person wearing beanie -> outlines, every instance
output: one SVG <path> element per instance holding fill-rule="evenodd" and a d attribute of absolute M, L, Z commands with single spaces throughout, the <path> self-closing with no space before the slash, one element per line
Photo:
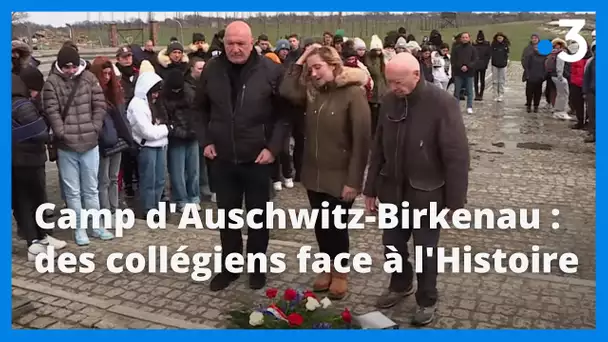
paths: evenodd
<path fill-rule="evenodd" d="M 158 207 L 162 197 L 165 184 L 166 153 L 168 142 L 168 136 L 171 128 L 164 113 L 158 103 L 162 86 L 162 79 L 155 71 L 141 71 L 136 82 L 134 96 L 127 109 L 127 118 L 131 127 L 133 142 L 139 146 L 137 157 L 139 176 L 139 192 L 140 208 L 144 211 L 140 214 L 145 217 L 150 210 Z M 146 69 L 145 65 L 147 61 L 142 64 L 142 69 Z"/>
<path fill-rule="evenodd" d="M 209 46 L 206 42 L 204 33 L 193 33 L 192 40 L 192 44 L 189 45 L 189 50 L 188 57 L 190 60 L 196 57 L 203 59 L 203 60 L 208 59 Z"/>
<path fill-rule="evenodd" d="M 29 65 L 36 67 L 38 63 L 33 60 L 31 48 L 25 43 L 19 40 L 13 40 L 11 44 L 12 46 L 12 73 L 13 73 L 18 75 L 22 69 L 26 68 Z"/>
<path fill-rule="evenodd" d="M 184 52 L 184 47 L 180 42 L 174 41 L 167 46 L 167 48 L 160 51 L 157 57 L 158 61 L 158 65 L 156 71 L 159 76 L 164 79 L 168 73 L 170 71 L 174 69 L 180 70 L 184 75 L 188 71 L 189 65 L 189 60 L 188 56 Z"/>
<path fill-rule="evenodd" d="M 81 209 L 94 210 L 100 210 L 98 191 L 98 167 L 100 156 L 99 145 L 99 134 L 102 130 L 107 105 L 103 91 L 96 76 L 86 69 L 86 62 L 80 58 L 78 51 L 71 47 L 63 46 L 57 55 L 56 63 L 46 81 L 42 91 L 43 106 L 53 133 L 53 145 L 56 150 L 58 168 L 67 206 L 76 212 L 75 242 L 79 245 L 86 245 L 90 243 L 86 228 L 87 224 L 80 217 Z M 104 228 L 93 229 L 93 236 L 105 240 L 113 239 L 113 235 Z M 94 223 L 99 227 L 99 222 Z"/>
<path fill-rule="evenodd" d="M 168 71 L 164 81 L 161 95 L 159 99 L 159 105 L 167 116 L 169 124 L 173 127 L 168 136 L 168 146 L 167 159 L 171 188 L 171 202 L 176 204 L 178 211 L 182 212 L 187 204 L 194 204 L 200 211 L 199 160 L 199 148 L 195 130 L 193 112 L 189 109 L 194 105 L 195 92 L 193 88 L 185 87 L 185 75 L 176 69 Z"/>
<path fill-rule="evenodd" d="M 357 68 L 365 72 L 367 76 L 367 82 L 361 87 L 366 91 L 366 96 L 368 103 L 372 96 L 372 90 L 374 85 L 373 80 L 371 76 L 367 67 L 363 63 L 359 61 L 359 57 L 357 52 L 354 47 L 354 41 L 349 41 L 344 44 L 342 54 L 342 58 L 344 62 L 344 66 L 353 68 Z"/>
<path fill-rule="evenodd" d="M 429 37 L 429 42 L 432 47 L 433 52 L 434 51 L 438 51 L 443 44 L 442 37 L 439 31 L 435 29 L 433 29 L 430 34 Z"/>
<path fill-rule="evenodd" d="M 481 30 L 479 30 L 475 41 L 473 45 L 476 50 L 478 58 L 477 62 L 475 66 L 474 77 L 474 81 L 475 101 L 482 101 L 485 88 L 485 77 L 489 64 L 492 54 L 492 48 L 489 41 L 486 40 L 484 32 Z M 502 101 L 502 97 L 496 97 L 495 100 L 498 101 Z"/>
<path fill-rule="evenodd" d="M 451 61 L 454 80 L 454 96 L 459 100 L 463 86 L 466 88 L 467 110 L 467 114 L 473 114 L 473 81 L 475 74 L 475 67 L 477 64 L 478 58 L 477 51 L 471 44 L 470 39 L 470 35 L 467 31 L 460 34 L 460 39 L 458 43 L 454 45 Z"/>
<path fill-rule="evenodd" d="M 361 38 L 357 37 L 353 39 L 354 48 L 357 52 L 358 57 L 360 61 L 364 61 L 364 57 L 367 51 L 367 48 L 365 43 Z"/>
<path fill-rule="evenodd" d="M 279 58 L 282 64 L 286 59 L 291 50 L 291 46 L 288 40 L 283 39 L 276 41 L 276 45 L 274 51 L 274 52 Z"/>
<path fill-rule="evenodd" d="M 407 51 L 407 43 L 405 38 L 401 37 L 399 37 L 396 42 L 395 47 L 395 53 L 399 54 Z"/>
<path fill-rule="evenodd" d="M 421 51 L 421 47 L 420 46 L 415 40 L 410 40 L 412 41 L 407 42 L 405 46 L 406 51 L 410 52 L 412 54 L 417 57 L 418 57 L 419 52 Z"/>
<path fill-rule="evenodd" d="M 210 45 L 209 52 L 207 56 L 204 59 L 205 62 L 208 62 L 211 58 L 216 57 L 222 54 L 224 50 L 224 46 L 223 41 L 225 33 L 225 30 L 222 29 L 215 34 Z"/>
<path fill-rule="evenodd" d="M 377 35 L 373 35 L 371 39 L 369 47 L 370 49 L 365 58 L 365 64 L 367 67 L 374 84 L 371 96 L 368 100 L 371 114 L 371 121 L 372 137 L 374 137 L 379 115 L 381 100 L 387 90 L 387 83 L 385 77 L 385 58 L 383 54 L 383 50 L 382 40 Z"/>

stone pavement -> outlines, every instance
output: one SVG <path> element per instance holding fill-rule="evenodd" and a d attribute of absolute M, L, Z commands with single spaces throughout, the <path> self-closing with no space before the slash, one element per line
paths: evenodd
<path fill-rule="evenodd" d="M 555 268 L 552 274 L 479 274 L 447 273 L 440 275 L 438 286 L 440 291 L 439 316 L 431 328 L 595 328 L 595 146 L 582 143 L 584 133 L 567 128 L 569 123 L 552 119 L 549 113 L 525 113 L 524 84 L 520 82 L 521 69 L 515 61 L 509 69 L 507 93 L 503 103 L 492 102 L 492 88 L 486 91 L 486 100 L 475 103 L 475 114 L 465 116 L 472 158 L 468 202 L 469 208 L 539 208 L 541 212 L 541 230 L 442 230 L 441 246 L 448 247 L 471 245 L 474 252 L 492 252 L 499 248 L 507 252 L 519 251 L 530 254 L 532 245 L 539 245 L 542 251 L 559 253 L 572 252 L 578 256 L 580 265 L 576 274 L 563 274 Z M 208 290 L 208 281 L 198 283 L 190 278 L 191 270 L 186 273 L 165 273 L 114 274 L 108 271 L 104 261 L 109 254 L 139 252 L 146 255 L 148 246 L 167 246 L 171 255 L 181 246 L 188 246 L 186 253 L 191 256 L 198 252 L 210 252 L 220 241 L 216 231 L 187 229 L 150 230 L 140 223 L 122 237 L 110 242 L 93 241 L 89 247 L 77 247 L 71 242 L 66 250 L 77 255 L 86 252 L 96 253 L 96 270 L 89 274 L 39 274 L 27 260 L 24 243 L 13 238 L 13 294 L 33 299 L 38 310 L 13 321 L 13 327 L 38 328 L 67 326 L 105 328 L 225 328 L 226 310 L 263 299 L 263 292 L 247 289 L 247 278 L 243 277 L 225 291 L 213 293 Z M 388 277 L 381 271 L 382 259 L 381 234 L 375 225 L 367 224 L 366 229 L 351 231 L 351 248 L 353 253 L 366 252 L 372 256 L 375 266 L 370 274 L 352 274 L 349 295 L 340 303 L 356 313 L 372 312 L 378 294 L 386 287 Z M 284 229 L 271 231 L 270 252 L 284 252 L 287 256 L 287 272 L 269 276 L 268 286 L 284 289 L 288 287 L 307 288 L 314 275 L 297 273 L 296 253 L 301 245 L 315 245 L 314 232 L 307 230 Z M 298 187 L 280 192 L 274 204 L 284 208 L 306 208 L 308 204 L 304 190 Z M 409 319 L 415 307 L 414 298 L 409 298 L 401 304 L 383 312 L 405 328 L 409 327 Z M 50 200 L 59 204 L 56 168 L 50 163 L 47 171 Z M 67 231 L 60 231 L 57 236 L 71 240 Z M 550 214 L 554 207 L 561 212 L 556 219 Z M 559 222 L 560 229 L 551 230 L 551 222 Z M 355 205 L 363 206 L 359 199 Z"/>

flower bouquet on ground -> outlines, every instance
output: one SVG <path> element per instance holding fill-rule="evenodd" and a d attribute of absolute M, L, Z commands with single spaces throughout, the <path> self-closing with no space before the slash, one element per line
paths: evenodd
<path fill-rule="evenodd" d="M 278 296 L 278 289 L 272 288 L 266 290 L 266 296 L 269 301 L 267 305 L 261 305 L 257 308 L 248 308 L 229 312 L 230 328 L 245 329 L 362 329 L 354 320 L 351 313 L 347 308 L 339 309 L 334 308 L 331 301 L 327 298 L 319 299 L 312 291 L 298 291 L 290 288 L 285 291 L 282 296 Z"/>

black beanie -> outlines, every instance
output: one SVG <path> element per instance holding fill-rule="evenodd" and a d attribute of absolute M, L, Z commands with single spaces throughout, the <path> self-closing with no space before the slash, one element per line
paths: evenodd
<path fill-rule="evenodd" d="M 164 80 L 164 88 L 168 90 L 174 90 L 183 88 L 185 80 L 184 79 L 184 75 L 181 70 L 176 69 L 172 69 L 167 75 Z"/>
<path fill-rule="evenodd" d="M 193 33 L 192 38 L 192 44 L 196 44 L 194 43 L 199 42 L 201 41 L 204 42 L 205 40 L 205 35 L 202 33 Z"/>
<path fill-rule="evenodd" d="M 177 50 L 183 52 L 184 50 L 183 45 L 180 43 L 176 41 L 169 44 L 167 48 L 167 54 L 169 54 L 172 52 Z"/>
<path fill-rule="evenodd" d="M 70 63 L 75 66 L 80 66 L 80 57 L 78 51 L 71 47 L 65 46 L 60 49 L 60 50 L 57 56 L 57 64 L 60 68 L 66 66 Z"/>
<path fill-rule="evenodd" d="M 484 41 L 485 39 L 485 35 L 483 31 L 481 30 L 479 30 L 477 36 L 477 41 Z"/>
<path fill-rule="evenodd" d="M 26 86 L 27 86 L 28 90 L 34 90 L 39 92 L 42 90 L 44 83 L 44 77 L 42 73 L 37 68 L 29 66 L 22 70 L 19 75 Z"/>

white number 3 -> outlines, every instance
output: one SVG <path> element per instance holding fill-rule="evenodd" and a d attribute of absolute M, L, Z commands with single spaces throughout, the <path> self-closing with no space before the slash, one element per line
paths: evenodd
<path fill-rule="evenodd" d="M 576 42 L 579 47 L 578 51 L 574 54 L 569 54 L 563 50 L 558 56 L 559 58 L 566 62 L 572 63 L 581 60 L 587 54 L 588 48 L 587 41 L 579 34 L 585 25 L 585 19 L 559 19 L 559 27 L 569 27 L 571 28 L 565 36 L 566 40 L 571 40 Z"/>

